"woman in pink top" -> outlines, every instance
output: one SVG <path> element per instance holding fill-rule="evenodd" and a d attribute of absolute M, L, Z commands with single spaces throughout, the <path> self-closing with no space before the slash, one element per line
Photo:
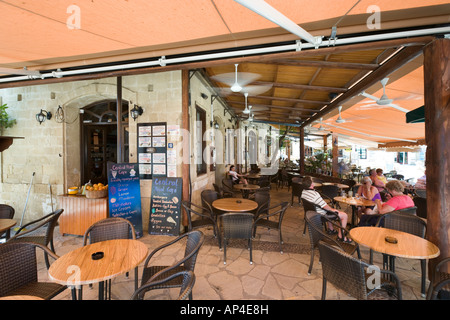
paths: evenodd
<path fill-rule="evenodd" d="M 375 202 L 376 206 L 373 211 L 369 212 L 362 216 L 359 223 L 359 226 L 374 226 L 378 222 L 379 216 L 373 214 L 385 214 L 394 211 L 407 208 L 415 206 L 413 200 L 407 195 L 403 194 L 404 190 L 404 186 L 399 180 L 394 180 L 387 183 L 385 187 L 388 192 L 388 198 L 390 199 L 383 203 L 382 203 L 380 199 L 376 199 Z"/>

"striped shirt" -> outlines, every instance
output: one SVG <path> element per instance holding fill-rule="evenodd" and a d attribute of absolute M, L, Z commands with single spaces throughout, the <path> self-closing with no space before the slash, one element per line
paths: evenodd
<path fill-rule="evenodd" d="M 319 207 L 316 208 L 317 213 L 318 213 L 325 216 L 326 212 L 327 211 L 320 209 L 326 206 L 327 204 L 323 199 L 319 193 L 317 191 L 309 189 L 304 189 L 302 193 L 301 198 L 305 199 L 306 200 L 319 206 Z"/>

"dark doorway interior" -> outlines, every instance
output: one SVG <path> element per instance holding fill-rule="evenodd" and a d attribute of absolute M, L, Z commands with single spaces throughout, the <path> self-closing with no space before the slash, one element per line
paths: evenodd
<path fill-rule="evenodd" d="M 82 184 L 89 182 L 107 184 L 107 165 L 108 161 L 117 162 L 117 129 L 116 100 L 105 100 L 87 106 L 83 108 L 84 113 L 81 114 L 81 137 L 82 163 L 81 170 Z M 129 158 L 128 135 L 128 102 L 123 100 L 122 107 L 122 124 L 123 140 L 120 144 L 124 155 L 124 162 L 128 162 Z"/>

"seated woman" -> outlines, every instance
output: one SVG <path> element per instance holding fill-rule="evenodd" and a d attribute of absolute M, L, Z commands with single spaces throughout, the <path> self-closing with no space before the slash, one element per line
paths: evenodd
<path fill-rule="evenodd" d="M 362 181 L 362 185 L 358 188 L 357 195 L 361 196 L 362 198 L 374 201 L 378 199 L 381 200 L 381 197 L 379 192 L 377 188 L 376 187 L 372 185 L 372 181 L 370 177 L 366 176 L 367 177 L 364 177 Z M 363 206 L 358 208 L 358 217 L 361 218 L 361 215 L 370 212 L 374 209 L 374 206 L 366 207 Z"/>
<path fill-rule="evenodd" d="M 382 203 L 380 199 L 375 200 L 376 205 L 373 210 L 367 212 L 367 214 L 362 216 L 360 221 L 359 226 L 375 226 L 380 216 L 373 216 L 373 214 L 385 214 L 390 212 L 407 208 L 414 206 L 414 203 L 410 196 L 404 194 L 404 187 L 402 183 L 398 180 L 394 180 L 387 183 L 385 187 L 388 192 L 388 198 L 389 198 L 386 202 Z"/>
<path fill-rule="evenodd" d="M 340 220 L 342 228 L 346 227 L 348 219 L 348 215 L 345 212 L 339 211 L 331 207 L 326 203 L 318 192 L 314 190 L 314 185 L 311 177 L 307 176 L 308 177 L 303 178 L 302 183 L 303 188 L 304 188 L 300 197 L 316 205 L 316 212 L 322 215 L 326 215 L 327 214 L 326 210 L 337 212 Z M 332 224 L 328 223 L 330 233 L 338 233 L 338 240 L 348 243 L 352 243 L 352 240 L 347 238 L 341 234 L 341 229 L 337 232 L 334 230 Z"/>
<path fill-rule="evenodd" d="M 229 175 L 231 176 L 233 183 L 241 183 L 246 184 L 248 183 L 246 179 L 242 177 L 244 177 L 245 176 L 238 174 L 235 170 L 235 166 L 233 165 L 231 165 L 228 174 Z"/>

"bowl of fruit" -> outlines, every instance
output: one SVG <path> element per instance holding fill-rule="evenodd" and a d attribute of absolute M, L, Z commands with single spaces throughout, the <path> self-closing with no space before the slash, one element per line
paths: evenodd
<path fill-rule="evenodd" d="M 86 186 L 85 192 L 86 198 L 92 198 L 90 199 L 101 198 L 106 197 L 108 194 L 108 185 L 104 185 L 101 183 L 97 183 L 99 184 L 95 184 Z"/>

